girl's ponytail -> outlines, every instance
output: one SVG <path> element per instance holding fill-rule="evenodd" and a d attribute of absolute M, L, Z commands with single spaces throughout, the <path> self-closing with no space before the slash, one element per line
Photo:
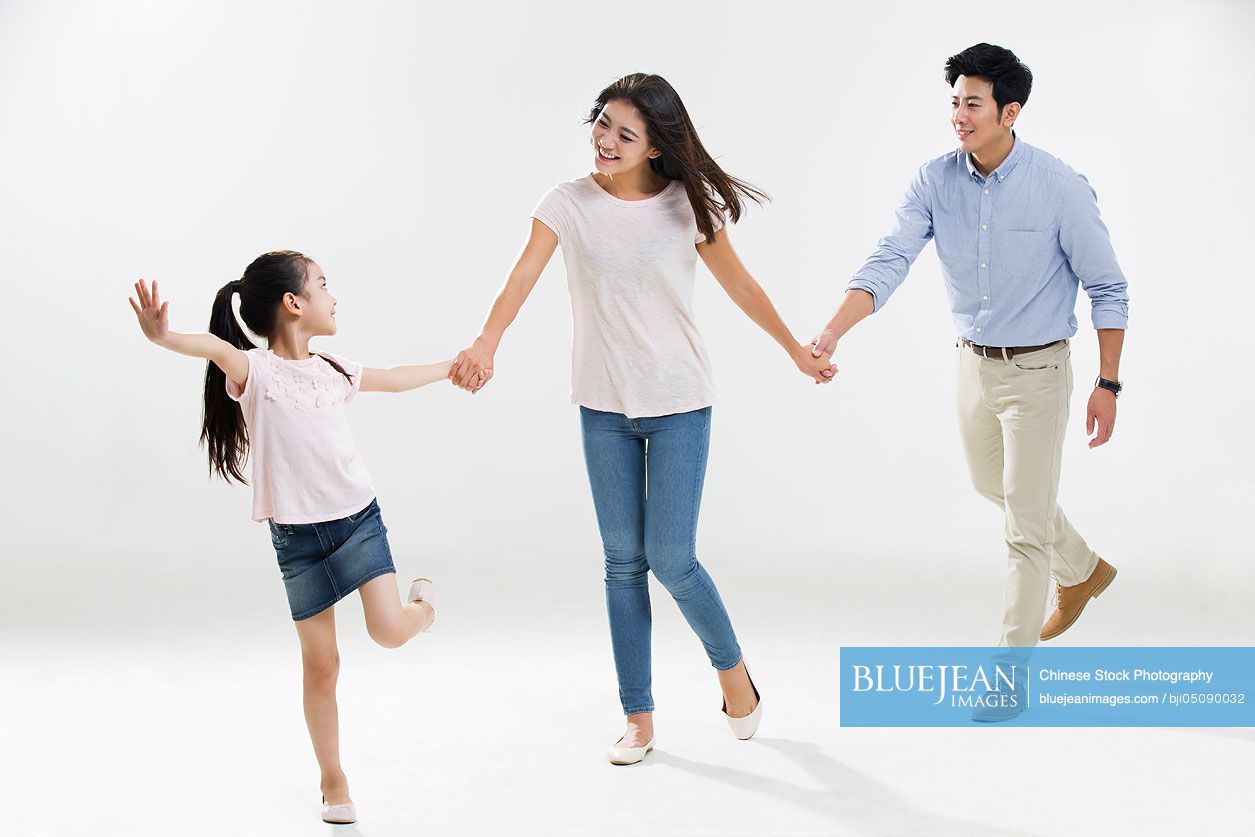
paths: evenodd
<path fill-rule="evenodd" d="M 310 260 L 299 251 L 283 250 L 265 253 L 255 259 L 245 270 L 242 277 L 227 284 L 218 291 L 212 307 L 209 332 L 241 350 L 257 348 L 248 332 L 271 341 L 277 329 L 280 306 L 286 294 L 301 295 L 306 292 L 307 273 Z M 233 479 L 247 483 L 241 471 L 250 449 L 247 429 L 240 405 L 226 393 L 226 375 L 211 361 L 206 368 L 201 441 L 208 449 L 210 470 L 229 482 Z M 233 295 L 240 293 L 239 321 L 233 311 Z M 347 372 L 331 358 L 323 356 L 326 361 L 348 378 Z"/>
<path fill-rule="evenodd" d="M 216 473 L 229 482 L 233 479 L 248 484 L 241 471 L 248 454 L 249 442 L 241 406 L 226 393 L 226 374 L 211 360 L 207 365 L 204 385 L 202 427 L 200 437 L 201 444 L 207 446 L 211 473 Z M 232 304 L 233 296 L 244 280 L 230 281 L 218 291 L 212 306 L 209 332 L 235 347 L 245 351 L 256 347 L 237 321 Z"/>

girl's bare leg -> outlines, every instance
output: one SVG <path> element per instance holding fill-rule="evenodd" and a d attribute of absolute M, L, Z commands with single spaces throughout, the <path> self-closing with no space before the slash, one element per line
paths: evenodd
<path fill-rule="evenodd" d="M 402 603 L 398 598 L 396 574 L 386 573 L 370 580 L 359 587 L 368 633 L 375 642 L 386 648 L 395 648 L 403 645 L 434 621 L 435 611 L 428 602 Z"/>
<path fill-rule="evenodd" d="M 350 801 L 347 779 L 340 764 L 336 688 L 340 662 L 335 631 L 334 608 L 329 608 L 313 616 L 295 623 L 301 645 L 303 669 L 303 698 L 305 718 L 321 773 L 321 790 L 328 804 L 338 804 Z"/>

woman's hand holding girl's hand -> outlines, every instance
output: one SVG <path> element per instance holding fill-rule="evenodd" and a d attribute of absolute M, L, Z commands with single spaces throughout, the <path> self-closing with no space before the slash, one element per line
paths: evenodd
<path fill-rule="evenodd" d="M 832 363 L 832 355 L 827 353 L 815 358 L 810 345 L 799 345 L 792 354 L 795 363 L 801 372 L 814 380 L 816 384 L 830 383 L 837 370 L 836 365 Z M 830 373 L 826 376 L 822 373 Z"/>
<path fill-rule="evenodd" d="M 460 352 L 454 360 L 449 372 L 448 377 L 453 384 L 474 394 L 491 379 L 493 374 L 492 367 L 495 350 L 481 337 L 476 339 L 473 344 Z"/>
<path fill-rule="evenodd" d="M 139 301 L 138 305 L 134 298 L 127 297 L 137 316 L 141 330 L 149 340 L 159 345 L 163 344 L 169 333 L 168 318 L 168 301 L 163 303 L 159 298 L 157 281 L 152 280 L 151 293 L 142 279 L 134 284 Z"/>

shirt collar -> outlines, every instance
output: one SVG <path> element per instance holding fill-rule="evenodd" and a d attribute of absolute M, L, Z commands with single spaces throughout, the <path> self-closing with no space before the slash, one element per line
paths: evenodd
<path fill-rule="evenodd" d="M 1018 135 L 1013 131 L 1013 147 L 1004 161 L 988 176 L 1002 182 L 1008 176 L 1022 158 L 1024 151 L 1024 143 L 1018 139 Z M 981 180 L 986 180 L 975 167 L 969 153 L 964 152 L 962 155 L 969 174 Z"/>

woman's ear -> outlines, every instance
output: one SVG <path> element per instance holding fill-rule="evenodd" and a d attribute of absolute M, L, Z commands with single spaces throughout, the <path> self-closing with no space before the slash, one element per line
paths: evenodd
<path fill-rule="evenodd" d="M 299 301 L 295 294 L 289 292 L 284 295 L 282 302 L 284 310 L 291 314 L 299 316 L 301 312 Z"/>

